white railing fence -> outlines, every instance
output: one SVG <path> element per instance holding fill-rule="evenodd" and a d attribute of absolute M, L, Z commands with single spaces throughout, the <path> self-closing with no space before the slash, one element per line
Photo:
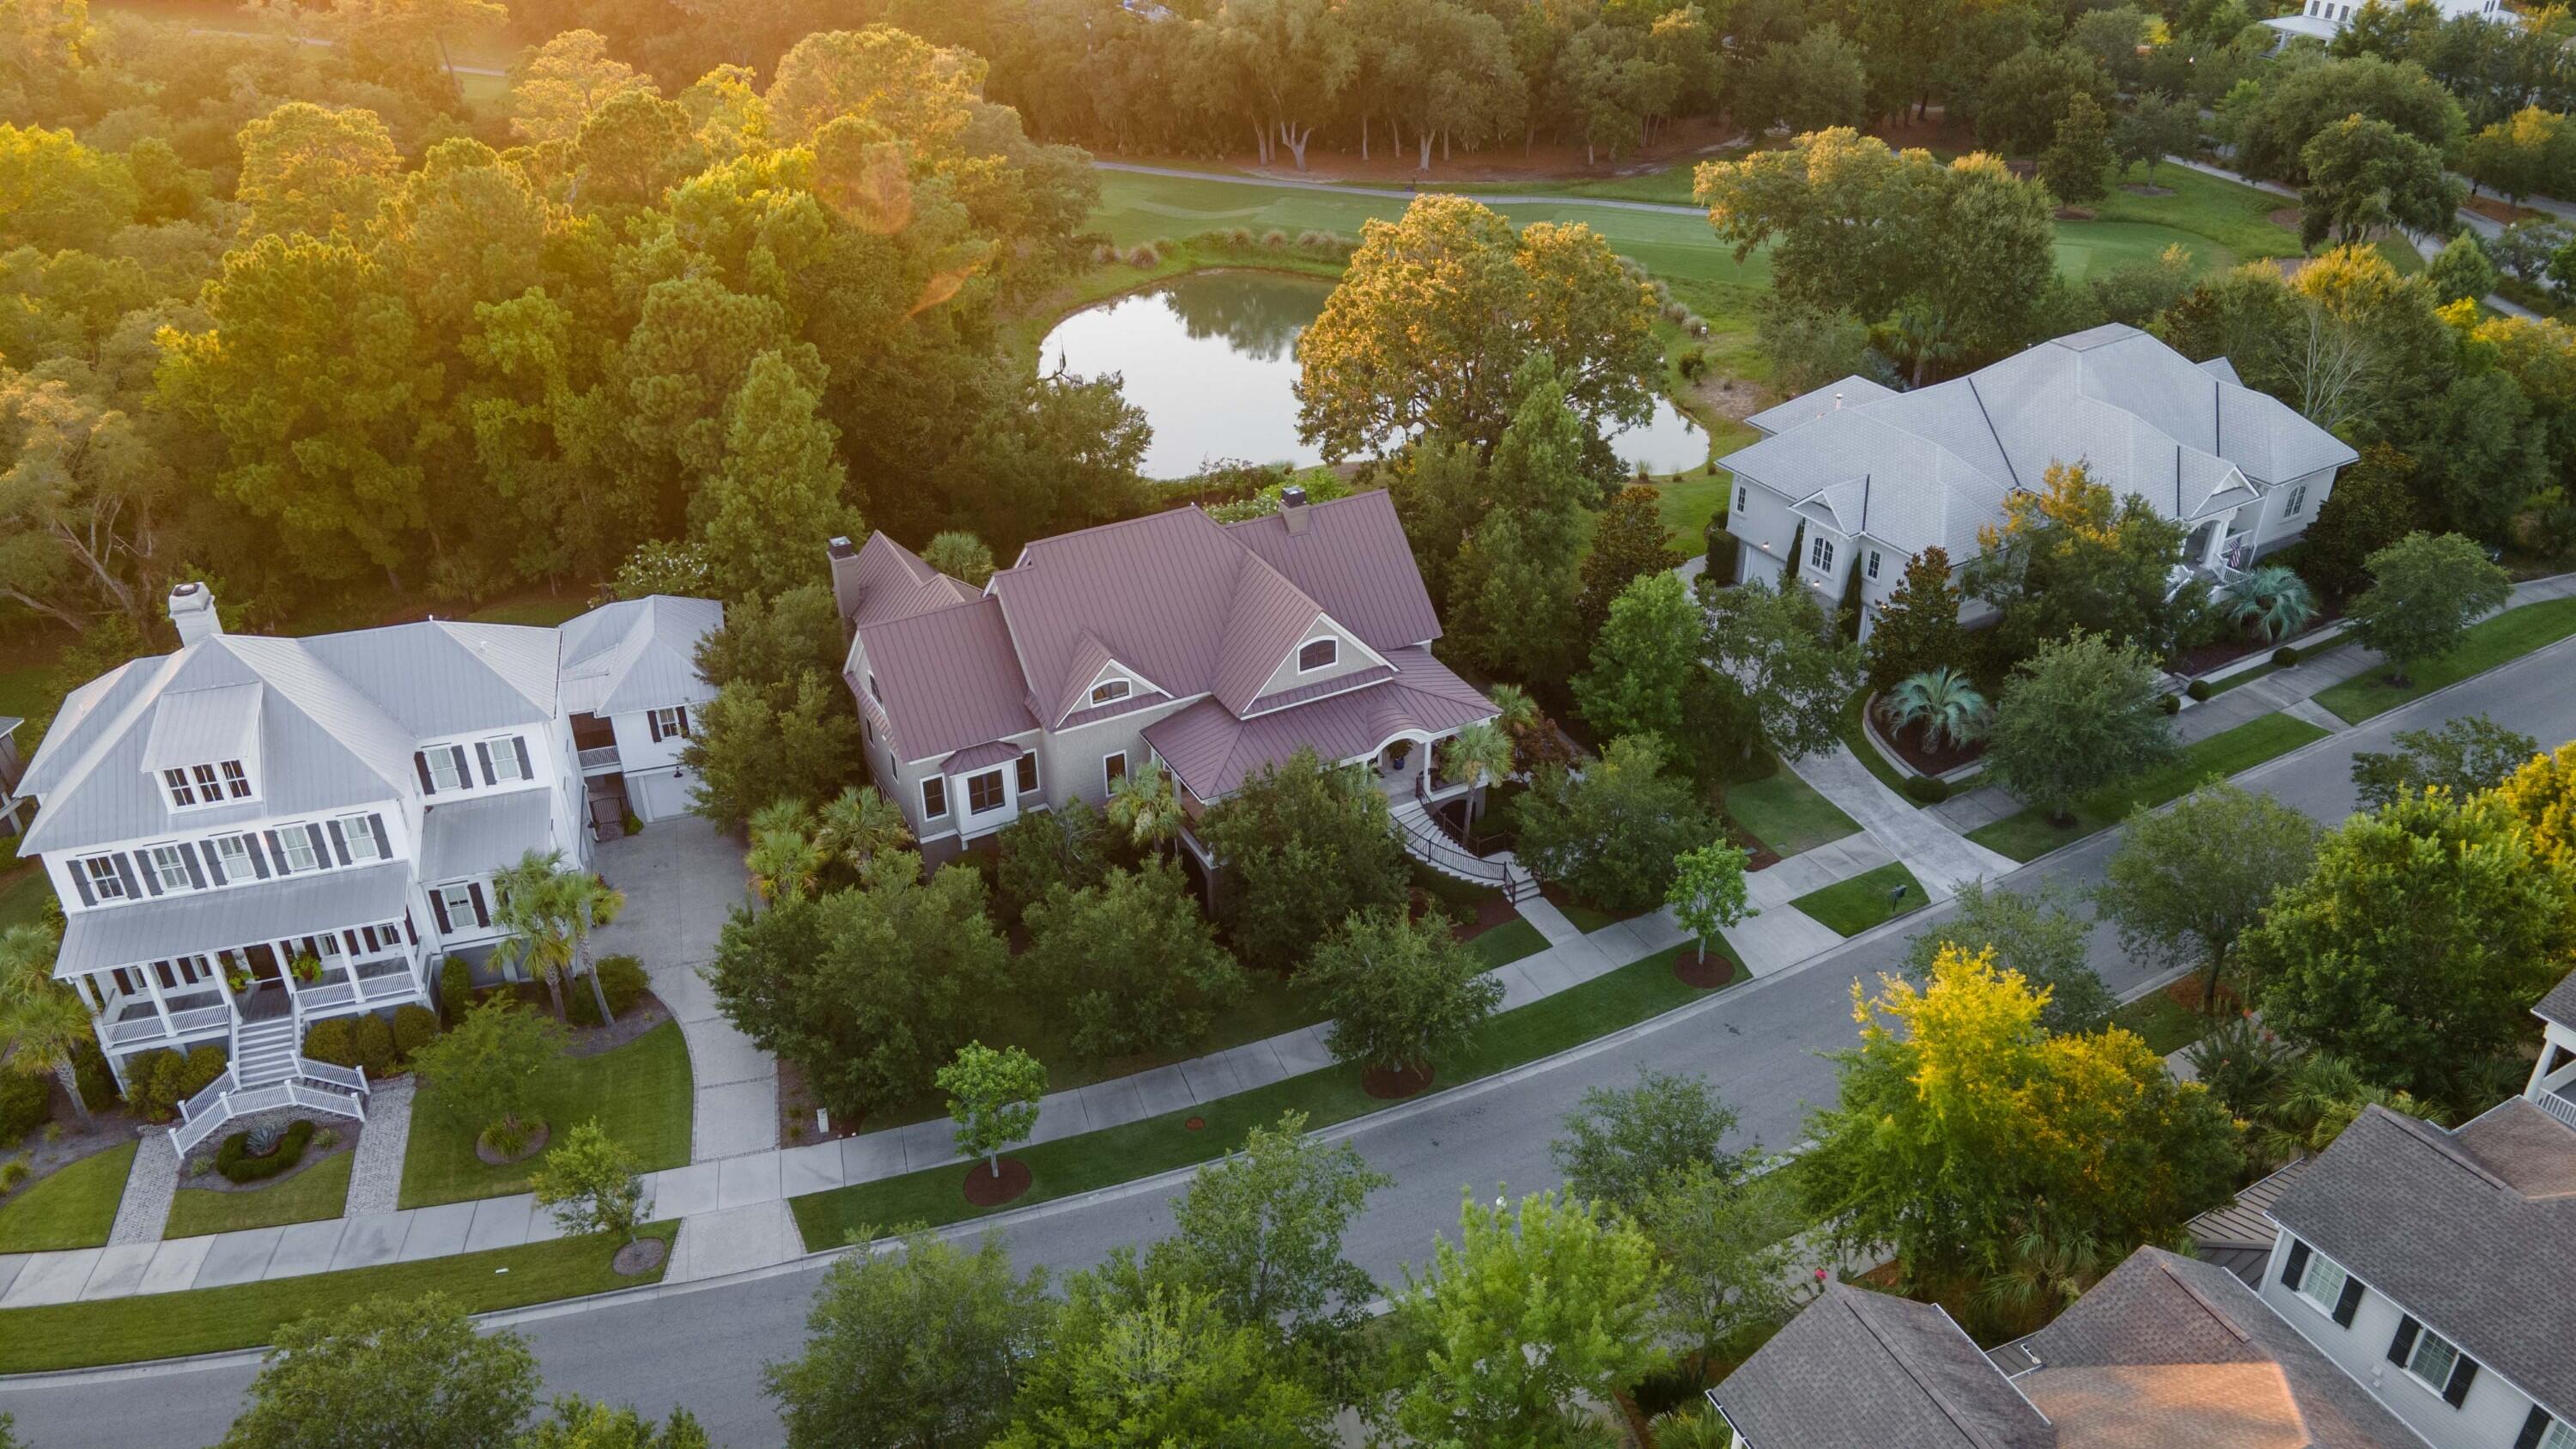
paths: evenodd
<path fill-rule="evenodd" d="M 2576 1102 L 2554 1092 L 2538 1094 L 2534 1099 L 2543 1110 L 2571 1128 L 2576 1128 Z"/>

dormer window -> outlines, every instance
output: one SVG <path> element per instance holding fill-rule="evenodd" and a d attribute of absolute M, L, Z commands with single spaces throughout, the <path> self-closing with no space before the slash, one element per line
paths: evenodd
<path fill-rule="evenodd" d="M 1119 701 L 1128 698 L 1132 691 L 1132 684 L 1124 679 L 1108 679 L 1095 684 L 1090 692 L 1089 699 L 1092 705 L 1102 705 Z"/>
<path fill-rule="evenodd" d="M 1330 637 L 1310 641 L 1301 646 L 1298 655 L 1298 672 L 1310 672 L 1330 667 L 1338 662 L 1338 641 Z"/>
<path fill-rule="evenodd" d="M 467 781 L 464 773 L 462 753 L 453 747 L 437 747 L 422 752 L 418 757 L 427 775 L 432 792 L 458 790 L 466 787 Z"/>
<path fill-rule="evenodd" d="M 239 759 L 163 769 L 162 777 L 173 808 L 190 808 L 216 804 L 228 799 L 247 799 L 253 794 L 244 764 Z"/>

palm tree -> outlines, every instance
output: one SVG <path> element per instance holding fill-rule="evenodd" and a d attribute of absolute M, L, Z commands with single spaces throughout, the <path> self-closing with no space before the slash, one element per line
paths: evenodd
<path fill-rule="evenodd" d="M 2291 569 L 2279 564 L 2265 564 L 2237 577 L 2226 585 L 2222 597 L 2234 623 L 2255 629 L 2268 642 L 2302 631 L 2314 618 L 2318 608 L 2312 590 Z"/>
<path fill-rule="evenodd" d="M 1470 783 L 1472 792 L 1468 802 L 1467 825 L 1471 833 L 1487 787 L 1508 777 L 1514 768 L 1514 751 L 1512 741 L 1494 721 L 1478 721 L 1463 725 L 1446 744 L 1444 771 L 1452 778 Z"/>
<path fill-rule="evenodd" d="M 1890 720 L 1899 730 L 1921 722 L 1928 744 L 1947 738 L 1954 747 L 1963 747 L 1984 734 L 1990 716 L 1987 701 L 1966 676 L 1946 665 L 1905 678 L 1889 692 L 1885 707 Z"/>
<path fill-rule="evenodd" d="M 846 788 L 838 797 L 821 808 L 819 840 L 827 855 L 837 857 L 856 871 L 863 871 L 872 858 L 908 847 L 914 839 L 899 809 L 886 799 L 872 786 Z"/>
<path fill-rule="evenodd" d="M 2098 1237 L 2083 1228 L 2060 1225 L 2045 1218 L 2025 1228 L 2012 1241 L 2008 1266 L 1982 1284 L 1977 1295 L 1984 1304 L 2019 1316 L 2046 1305 L 2042 1317 L 2073 1303 L 2103 1275 L 2105 1266 Z"/>
<path fill-rule="evenodd" d="M 823 849 L 802 830 L 794 828 L 755 830 L 745 863 L 762 904 L 776 904 L 783 900 L 800 898 L 812 888 L 827 857 Z"/>
<path fill-rule="evenodd" d="M 59 942 L 52 926 L 23 922 L 0 933 L 0 1037 L 11 1046 L 6 1066 L 33 1076 L 51 1072 L 64 1088 L 78 1115 L 85 1121 L 91 1116 L 78 1084 L 76 1052 L 95 1037 L 91 1016 L 76 993 L 51 978 Z"/>
<path fill-rule="evenodd" d="M 1488 698 L 1498 712 L 1495 723 L 1516 740 L 1537 721 L 1538 713 L 1536 705 L 1524 689 L 1515 685 L 1497 684 L 1488 691 Z"/>
<path fill-rule="evenodd" d="M 612 921 L 625 904 L 623 895 L 589 872 L 566 868 L 560 850 L 541 855 L 531 850 L 515 865 L 495 877 L 495 913 L 505 933 L 494 954 L 504 966 L 523 965 L 547 985 L 557 1020 L 566 1018 L 562 985 L 566 974 L 588 974 L 603 1023 L 612 1020 L 604 992 L 588 959 L 588 938 L 593 927 Z"/>
<path fill-rule="evenodd" d="M 1160 848 L 1177 836 L 1183 816 L 1171 778 L 1162 770 L 1152 769 L 1121 776 L 1111 787 L 1106 813 L 1110 823 L 1128 832 L 1136 846 Z"/>
<path fill-rule="evenodd" d="M 2281 1161 L 2322 1152 L 2372 1103 L 2442 1126 L 2448 1115 L 2439 1107 L 2401 1090 L 2392 1090 L 2364 1081 L 2346 1059 L 2318 1052 L 2297 1064 L 2264 1115 L 2266 1121 L 2259 1137 L 2265 1157 Z"/>

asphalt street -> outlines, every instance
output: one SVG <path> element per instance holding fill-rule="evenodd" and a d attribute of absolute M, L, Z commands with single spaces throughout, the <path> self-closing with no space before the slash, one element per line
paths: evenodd
<path fill-rule="evenodd" d="M 1777 1147 L 1795 1143 L 1808 1105 L 1831 1098 L 1832 1066 L 1818 1054 L 1851 1045 L 1850 983 L 1893 964 L 1909 935 L 1938 919 L 1938 910 L 1864 937 L 1781 975 L 1765 978 L 1539 1064 L 1381 1113 L 1339 1130 L 1398 1185 L 1379 1193 L 1351 1231 L 1349 1253 L 1383 1282 L 1400 1283 L 1404 1264 L 1424 1262 L 1435 1234 L 1454 1230 L 1461 1194 L 1521 1193 L 1556 1185 L 1547 1143 L 1586 1088 L 1627 1083 L 1641 1067 L 1704 1074 L 1741 1116 L 1746 1136 Z M 535 1344 L 551 1393 L 576 1392 L 659 1412 L 684 1404 L 731 1449 L 781 1442 L 780 1424 L 760 1389 L 763 1363 L 796 1352 L 811 1291 L 824 1266 L 815 1260 L 749 1278 L 503 1315 Z M 221 1436 L 257 1363 L 250 1354 L 0 1383 L 0 1412 L 14 1413 L 21 1440 L 38 1448 L 209 1444 Z M 2576 640 L 2570 640 L 2259 767 L 2239 779 L 2328 822 L 2354 808 L 2348 761 L 2356 750 L 2386 750 L 2391 733 L 2478 712 L 2551 745 L 2576 736 Z M 1095 1264 L 1115 1245 L 1147 1242 L 1169 1231 L 1168 1200 L 1185 1181 L 1174 1177 L 1029 1209 L 959 1233 L 1000 1230 L 1018 1263 L 1061 1271 Z M 2097 881 L 2117 836 L 2113 831 L 2021 869 L 2004 882 L 2028 890 L 2046 879 L 2079 890 Z M 2107 928 L 2092 940 L 2092 960 L 2115 992 L 2143 985 L 2152 970 L 2125 957 Z"/>

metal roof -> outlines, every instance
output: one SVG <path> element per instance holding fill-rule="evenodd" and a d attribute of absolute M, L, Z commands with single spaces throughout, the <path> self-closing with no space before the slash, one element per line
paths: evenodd
<path fill-rule="evenodd" d="M 525 788 L 492 795 L 433 801 L 426 806 L 419 877 L 425 882 L 436 883 L 491 874 L 515 866 L 529 851 L 541 854 L 555 847 L 551 832 L 551 791 L 544 788 Z"/>
<path fill-rule="evenodd" d="M 165 692 L 154 717 L 144 750 L 144 768 L 153 772 L 208 763 L 255 758 L 262 686 L 255 682 Z"/>
<path fill-rule="evenodd" d="M 723 605 L 713 600 L 656 595 L 609 603 L 566 622 L 559 631 L 561 707 L 565 713 L 587 713 L 602 717 L 705 701 L 717 693 L 697 671 L 693 658 L 702 639 L 723 627 Z"/>
<path fill-rule="evenodd" d="M 407 863 L 391 862 L 201 892 L 169 895 L 150 900 L 69 913 L 53 973 L 58 980 L 100 970 L 401 919 L 406 911 L 410 869 Z"/>
<path fill-rule="evenodd" d="M 875 676 L 898 756 L 909 761 L 930 758 L 1038 728 L 999 602 L 987 595 L 968 603 L 861 627 L 853 639 L 853 658 L 864 649 L 868 668 Z M 845 670 L 853 694 L 867 697 L 866 681 Z"/>
<path fill-rule="evenodd" d="M 1199 799 L 1212 801 L 1234 792 L 1248 778 L 1308 747 L 1328 761 L 1362 757 L 1407 732 L 1436 737 L 1497 713 L 1492 703 L 1421 648 L 1389 651 L 1394 677 L 1246 719 L 1238 717 L 1216 700 L 1203 700 L 1145 728 L 1144 738 Z"/>
<path fill-rule="evenodd" d="M 1010 762 L 1026 752 L 1021 745 L 999 740 L 957 751 L 942 762 L 941 771 L 947 774 L 956 774 Z"/>
<path fill-rule="evenodd" d="M 979 592 L 964 582 L 935 571 L 919 557 L 882 533 L 872 534 L 853 556 L 833 559 L 836 602 L 846 620 L 857 626 L 904 618 L 975 599 Z"/>

